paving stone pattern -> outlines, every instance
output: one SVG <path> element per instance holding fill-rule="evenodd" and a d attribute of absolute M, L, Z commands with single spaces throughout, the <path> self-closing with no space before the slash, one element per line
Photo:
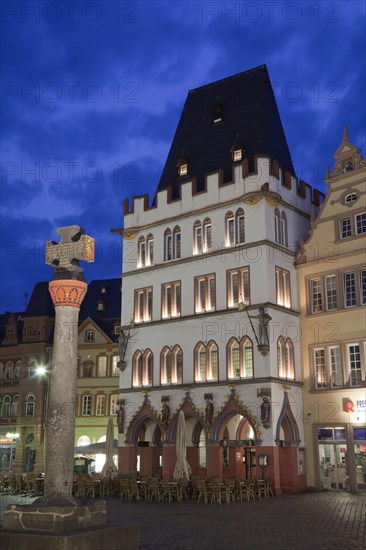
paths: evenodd
<path fill-rule="evenodd" d="M 137 502 L 125 502 L 113 497 L 107 498 L 107 515 L 109 524 L 118 525 L 129 523 L 139 523 L 141 527 L 140 550 L 239 550 L 268 548 L 270 550 L 303 550 L 362 549 L 366 548 L 365 531 L 366 505 L 366 493 L 352 494 L 337 492 L 322 492 L 283 496 L 267 500 L 227 504 L 206 504 L 193 501 L 177 503 Z M 12 502 L 19 502 L 21 497 L 7 496 L 0 501 L 0 506 Z"/>

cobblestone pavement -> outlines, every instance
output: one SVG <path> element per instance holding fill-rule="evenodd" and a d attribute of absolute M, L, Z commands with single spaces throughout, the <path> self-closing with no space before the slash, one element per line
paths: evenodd
<path fill-rule="evenodd" d="M 193 501 L 177 503 L 137 502 L 125 502 L 113 497 L 107 498 L 108 521 L 111 525 L 134 523 L 140 524 L 141 533 L 140 546 L 142 550 L 242 550 L 267 547 L 271 550 L 285 550 L 360 549 L 366 547 L 365 535 L 366 493 L 355 495 L 337 492 L 322 492 L 278 497 L 268 500 L 228 504 L 206 504 Z M 7 496 L 0 501 L 2 506 L 11 502 L 19 502 L 26 503 L 24 497 Z"/>

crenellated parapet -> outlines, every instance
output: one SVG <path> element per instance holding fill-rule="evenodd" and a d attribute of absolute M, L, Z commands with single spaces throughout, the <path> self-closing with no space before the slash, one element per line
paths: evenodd
<path fill-rule="evenodd" d="M 198 191 L 197 179 L 192 178 L 181 183 L 178 198 L 173 198 L 173 186 L 159 191 L 150 206 L 148 194 L 133 197 L 131 205 L 128 199 L 123 202 L 124 218 L 124 236 L 128 238 L 135 228 L 163 221 L 168 218 L 185 216 L 196 210 L 202 210 L 228 204 L 237 200 L 249 201 L 264 198 L 275 203 L 284 202 L 310 215 L 313 205 L 319 206 L 324 198 L 322 193 L 305 182 L 293 176 L 290 172 L 282 170 L 278 162 L 266 156 L 255 156 L 255 171 L 249 174 L 247 160 L 233 165 L 233 176 L 231 181 L 225 183 L 222 170 L 206 174 L 203 190 Z"/>

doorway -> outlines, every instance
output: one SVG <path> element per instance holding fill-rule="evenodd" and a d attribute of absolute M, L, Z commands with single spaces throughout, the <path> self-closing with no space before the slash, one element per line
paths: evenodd
<path fill-rule="evenodd" d="M 349 486 L 349 477 L 347 461 L 347 447 L 346 443 L 339 444 L 331 443 L 319 443 L 319 461 L 321 485 L 323 489 L 348 490 Z"/>

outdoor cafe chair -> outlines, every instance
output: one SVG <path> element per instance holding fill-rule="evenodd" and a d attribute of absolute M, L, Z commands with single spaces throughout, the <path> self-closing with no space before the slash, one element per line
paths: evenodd
<path fill-rule="evenodd" d="M 166 479 L 164 479 L 161 481 L 160 492 L 160 497 L 161 501 L 164 501 L 167 496 L 169 503 L 171 500 L 171 493 L 169 483 Z"/>
<path fill-rule="evenodd" d="M 124 478 L 119 480 L 119 492 L 121 501 L 124 497 L 127 497 L 128 500 L 130 500 L 130 486 L 129 479 Z"/>
<path fill-rule="evenodd" d="M 84 480 L 85 486 L 85 490 L 84 488 L 86 498 L 91 498 L 95 499 L 96 495 L 97 485 L 97 483 L 90 479 L 86 480 Z"/>
<path fill-rule="evenodd" d="M 272 479 L 270 478 L 266 478 L 265 477 L 264 482 L 266 486 L 266 498 L 270 498 L 270 496 L 273 497 L 274 495 L 272 488 Z"/>
<path fill-rule="evenodd" d="M 221 504 L 221 494 L 220 487 L 218 482 L 214 480 L 210 480 L 212 481 L 208 482 L 208 487 L 210 492 L 211 498 L 210 502 L 212 503 L 214 502 L 220 504 Z"/>
<path fill-rule="evenodd" d="M 158 502 L 160 499 L 160 488 L 158 479 L 153 477 L 149 480 L 148 487 L 148 492 L 150 503 L 154 497 Z"/>
<path fill-rule="evenodd" d="M 86 490 L 85 480 L 81 477 L 80 477 L 76 479 L 75 484 L 75 496 L 78 498 L 85 498 L 85 494 Z"/>
<path fill-rule="evenodd" d="M 137 501 L 141 500 L 141 498 L 139 486 L 136 480 L 137 479 L 130 479 L 130 500 L 133 500 L 133 498 L 136 498 Z"/>
<path fill-rule="evenodd" d="M 208 501 L 208 493 L 206 485 L 202 480 L 198 479 L 196 480 L 197 498 L 197 503 L 199 503 L 202 497 L 202 499 L 207 505 Z"/>
<path fill-rule="evenodd" d="M 267 498 L 267 491 L 266 484 L 264 480 L 257 480 L 257 494 L 259 499 L 263 498 L 261 497 Z"/>
<path fill-rule="evenodd" d="M 188 485 L 189 483 L 187 479 L 185 478 L 180 478 L 178 481 L 178 486 L 180 494 L 180 499 L 181 501 L 184 497 L 187 501 L 188 499 Z"/>
<path fill-rule="evenodd" d="M 225 497 L 226 503 L 235 502 L 234 490 L 235 486 L 235 480 L 233 479 L 225 479 Z"/>

